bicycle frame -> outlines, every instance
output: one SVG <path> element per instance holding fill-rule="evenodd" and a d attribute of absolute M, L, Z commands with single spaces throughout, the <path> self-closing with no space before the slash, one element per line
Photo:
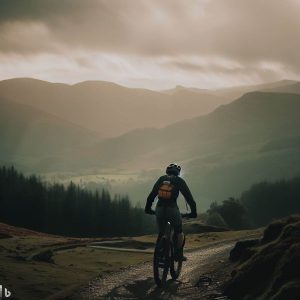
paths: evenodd
<path fill-rule="evenodd" d="M 173 240 L 174 235 L 174 231 L 173 227 L 169 221 L 165 225 L 164 235 L 158 236 L 154 253 L 153 261 L 153 265 L 154 279 L 157 285 L 160 287 L 165 285 L 169 271 L 173 280 L 177 279 L 181 271 L 182 265 L 182 260 L 175 262 L 174 255 L 175 250 Z M 160 271 L 162 272 L 160 275 Z"/>

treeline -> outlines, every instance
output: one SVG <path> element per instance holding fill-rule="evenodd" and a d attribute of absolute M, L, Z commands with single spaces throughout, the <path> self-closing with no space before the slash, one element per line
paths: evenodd
<path fill-rule="evenodd" d="M 151 233 L 155 232 L 155 221 L 153 217 L 144 214 L 144 210 L 140 208 L 132 206 L 128 197 L 120 196 L 116 196 L 112 199 L 109 193 L 105 190 L 93 192 L 83 189 L 79 186 L 71 182 L 67 187 L 61 184 L 51 184 L 43 183 L 40 178 L 34 175 L 27 177 L 17 171 L 12 167 L 0 167 L 0 221 L 11 225 L 20 226 L 39 231 L 55 234 L 71 236 L 91 237 L 96 236 L 116 236 L 137 235 Z"/>
<path fill-rule="evenodd" d="M 210 208 L 207 212 L 207 223 L 212 225 L 229 227 L 235 229 L 241 229 L 251 227 L 256 227 L 263 226 L 275 219 L 284 217 L 296 213 L 300 213 L 300 177 L 296 177 L 288 180 L 281 180 L 274 182 L 267 182 L 265 181 L 251 186 L 250 189 L 242 193 L 239 199 L 230 198 L 219 204 L 215 202 L 211 204 Z"/>
<path fill-rule="evenodd" d="M 260 226 L 265 225 L 275 219 L 284 217 L 296 213 L 300 213 L 300 177 L 296 177 L 288 180 L 280 180 L 272 183 L 265 181 L 254 185 L 248 190 L 242 193 L 240 200 L 246 209 L 249 219 L 254 226 Z"/>

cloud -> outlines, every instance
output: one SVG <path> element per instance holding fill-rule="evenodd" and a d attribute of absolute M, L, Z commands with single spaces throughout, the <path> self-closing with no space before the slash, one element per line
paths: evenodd
<path fill-rule="evenodd" d="M 296 0 L 254 0 L 250 1 L 230 0 L 223 1 L 217 0 L 142 0 L 138 1 L 124 0 L 2 0 L 0 10 L 0 53 L 7 55 L 12 54 L 27 56 L 49 54 L 73 57 L 82 68 L 94 68 L 89 58 L 94 53 L 105 56 L 109 54 L 123 62 L 127 59 L 126 67 L 136 69 L 135 61 L 145 60 L 157 64 L 157 69 L 164 70 L 166 77 L 169 67 L 169 73 L 175 70 L 184 72 L 190 76 L 211 74 L 212 81 L 216 76 L 223 76 L 225 84 L 230 83 L 234 75 L 252 80 L 272 80 L 287 76 L 300 77 L 300 62 L 298 55 L 300 48 L 299 30 L 300 26 L 300 2 Z M 74 57 L 80 52 L 80 58 Z M 152 69 L 147 73 L 152 76 Z"/>

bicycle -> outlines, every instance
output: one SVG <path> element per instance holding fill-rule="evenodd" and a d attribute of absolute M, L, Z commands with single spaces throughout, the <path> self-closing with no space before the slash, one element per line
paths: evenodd
<path fill-rule="evenodd" d="M 170 274 L 173 280 L 175 280 L 179 277 L 182 267 L 182 260 L 175 260 L 175 251 L 176 251 L 174 243 L 174 230 L 172 225 L 168 220 L 163 235 L 159 235 L 156 242 L 154 254 L 153 259 L 153 266 L 154 280 L 158 287 L 163 287 L 166 283 L 168 274 L 170 269 Z M 181 214 L 182 218 L 188 218 L 190 214 Z M 183 248 L 185 243 L 185 238 L 184 237 Z"/>

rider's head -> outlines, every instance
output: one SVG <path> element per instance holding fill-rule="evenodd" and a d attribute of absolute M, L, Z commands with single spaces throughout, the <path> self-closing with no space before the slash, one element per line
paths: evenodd
<path fill-rule="evenodd" d="M 168 175 L 172 175 L 179 176 L 181 169 L 181 168 L 178 164 L 174 163 L 171 163 L 171 164 L 167 166 L 166 170 L 166 174 Z"/>

